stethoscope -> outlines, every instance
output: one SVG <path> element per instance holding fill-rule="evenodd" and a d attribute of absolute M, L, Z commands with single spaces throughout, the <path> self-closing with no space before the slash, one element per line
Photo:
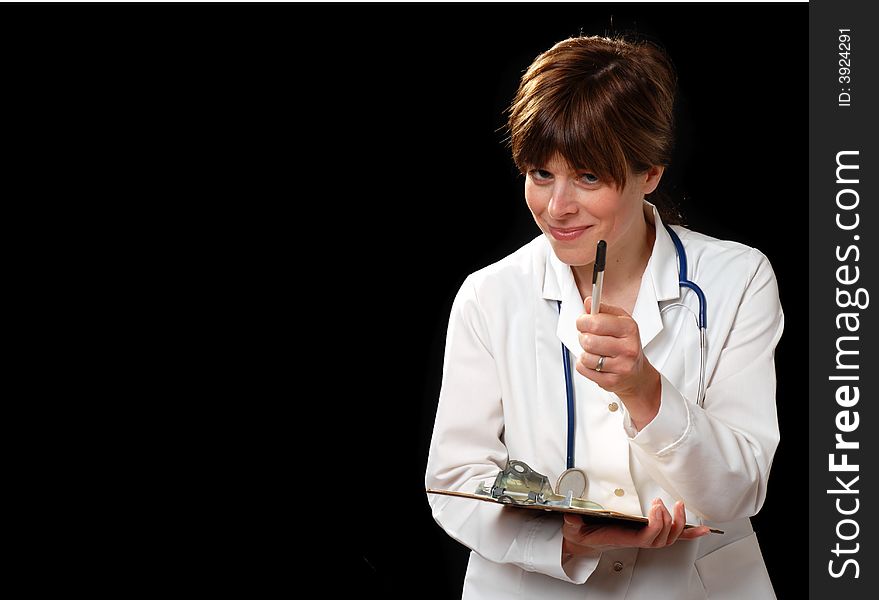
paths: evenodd
<path fill-rule="evenodd" d="M 570 492 L 575 497 L 582 498 L 586 488 L 587 479 L 584 471 L 574 467 L 575 413 L 571 359 L 570 353 L 566 346 L 561 343 L 567 406 L 567 470 L 562 473 L 557 484 L 557 494 L 566 495 Z M 697 404 L 703 407 L 705 390 L 706 334 L 707 321 L 706 316 L 706 301 L 705 294 L 697 284 L 687 279 L 688 270 L 686 253 L 680 238 L 668 224 L 664 224 L 675 246 L 679 264 L 679 286 L 692 290 L 697 295 L 699 303 L 699 314 L 697 315 L 688 307 L 680 302 L 665 306 L 660 312 L 661 315 L 671 308 L 683 307 L 692 313 L 700 332 L 700 374 Z M 599 247 L 600 260 L 596 257 L 596 264 L 601 263 L 602 277 L 604 259 L 603 252 L 604 248 Z M 593 275 L 593 289 L 595 289 L 596 275 Z M 561 311 L 561 300 L 558 304 L 559 312 Z"/>

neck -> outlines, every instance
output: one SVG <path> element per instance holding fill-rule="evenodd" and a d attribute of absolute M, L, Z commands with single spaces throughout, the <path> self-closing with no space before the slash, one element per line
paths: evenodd
<path fill-rule="evenodd" d="M 639 219 L 626 234 L 625 238 L 617 241 L 613 246 L 607 248 L 605 273 L 603 283 L 603 296 L 612 298 L 626 290 L 635 282 L 640 281 L 650 257 L 655 239 L 655 227 L 644 219 Z M 571 267 L 579 291 L 583 299 L 592 294 L 592 277 L 594 261 L 588 264 Z"/>

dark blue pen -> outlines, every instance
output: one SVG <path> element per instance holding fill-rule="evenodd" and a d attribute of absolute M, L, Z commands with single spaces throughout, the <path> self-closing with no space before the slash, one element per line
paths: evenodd
<path fill-rule="evenodd" d="M 597 245 L 596 256 L 594 264 L 592 283 L 593 287 L 592 292 L 592 301 L 590 314 L 598 314 L 600 307 L 602 289 L 606 258 L 606 241 L 600 240 Z"/>

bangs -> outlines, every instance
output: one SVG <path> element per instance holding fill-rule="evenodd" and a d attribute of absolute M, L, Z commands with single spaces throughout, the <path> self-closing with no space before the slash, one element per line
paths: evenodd
<path fill-rule="evenodd" d="M 572 169 L 589 171 L 620 188 L 625 187 L 628 167 L 622 142 L 614 132 L 614 109 L 583 85 L 564 89 L 548 90 L 539 95 L 542 99 L 542 111 L 535 106 L 519 106 L 520 110 L 513 110 L 510 117 L 512 134 L 510 140 L 514 162 L 522 174 L 533 168 L 539 168 L 549 163 L 555 155 L 561 156 Z"/>

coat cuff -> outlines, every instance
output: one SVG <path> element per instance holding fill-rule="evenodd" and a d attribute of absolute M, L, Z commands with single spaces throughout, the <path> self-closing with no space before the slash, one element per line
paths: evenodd
<path fill-rule="evenodd" d="M 542 518 L 537 519 L 530 534 L 530 541 L 528 549 L 526 570 L 539 572 L 570 583 L 579 584 L 584 584 L 597 567 L 601 556 L 600 552 L 596 551 L 590 555 L 577 555 L 569 558 L 563 562 L 562 551 L 563 537 L 562 532 L 563 520 Z"/>
<path fill-rule="evenodd" d="M 692 422 L 689 405 L 686 400 L 664 375 L 660 373 L 661 383 L 661 401 L 659 411 L 652 421 L 639 432 L 634 426 L 627 411 L 623 423 L 625 431 L 630 441 L 650 453 L 660 456 L 672 451 L 683 442 L 690 432 Z"/>

